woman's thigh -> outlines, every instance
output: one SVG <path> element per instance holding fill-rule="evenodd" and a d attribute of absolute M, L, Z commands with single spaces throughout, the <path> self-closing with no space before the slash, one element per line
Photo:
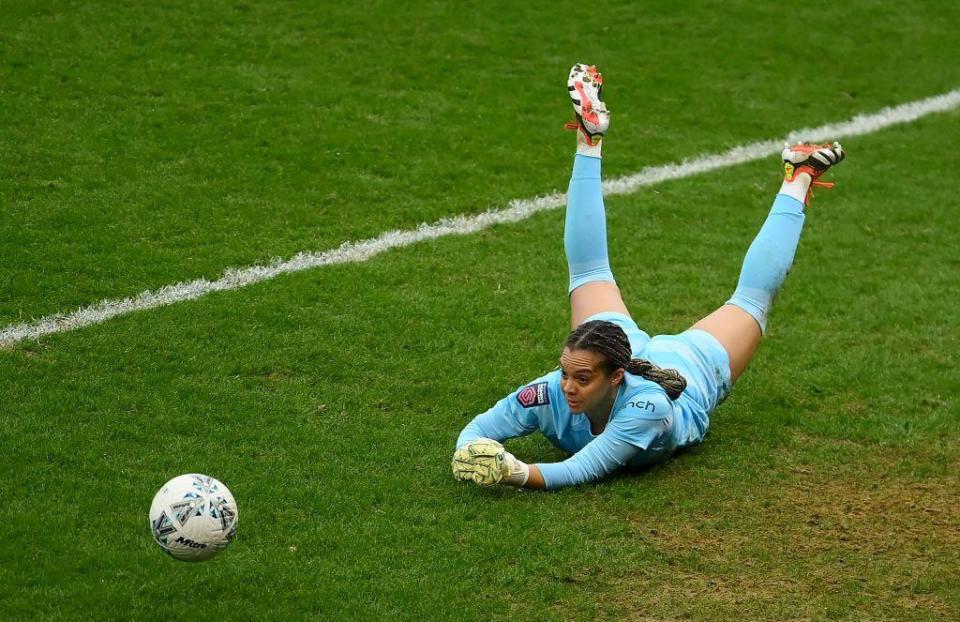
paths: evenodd
<path fill-rule="evenodd" d="M 727 352 L 730 360 L 731 378 L 734 383 L 746 368 L 753 357 L 761 341 L 762 333 L 755 319 L 747 312 L 734 305 L 724 305 L 696 323 L 691 327 L 707 332 L 717 339 Z"/>
<path fill-rule="evenodd" d="M 623 301 L 619 288 L 615 283 L 607 281 L 592 281 L 577 288 L 570 294 L 571 314 L 571 325 L 574 329 L 591 316 L 605 312 L 613 312 L 631 316 Z"/>

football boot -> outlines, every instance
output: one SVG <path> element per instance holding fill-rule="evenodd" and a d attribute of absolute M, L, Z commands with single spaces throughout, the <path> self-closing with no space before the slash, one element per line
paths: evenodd
<path fill-rule="evenodd" d="M 819 177 L 844 159 L 846 155 L 840 143 L 835 141 L 831 144 L 798 143 L 792 146 L 786 145 L 782 152 L 785 181 L 790 182 L 794 181 L 800 173 L 807 173 L 811 178 L 811 190 L 806 199 L 812 196 L 813 185 L 831 189 L 835 183 L 819 181 Z"/>
<path fill-rule="evenodd" d="M 571 68 L 567 84 L 576 119 L 564 125 L 568 129 L 575 129 L 581 132 L 589 145 L 595 145 L 600 142 L 608 128 L 610 114 L 604 103 L 602 94 L 603 78 L 595 66 L 578 63 Z"/>

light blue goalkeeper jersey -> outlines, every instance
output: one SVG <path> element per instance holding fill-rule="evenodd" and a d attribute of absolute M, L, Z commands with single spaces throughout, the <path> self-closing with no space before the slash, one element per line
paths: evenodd
<path fill-rule="evenodd" d="M 721 346 L 710 334 L 692 329 L 679 335 L 650 338 L 627 315 L 604 313 L 589 318 L 617 322 L 627 333 L 635 356 L 648 359 L 662 367 L 677 369 L 687 380 L 687 388 L 677 400 L 671 401 L 664 389 L 655 383 L 627 373 L 614 403 L 608 423 L 600 434 L 594 436 L 586 415 L 572 413 L 562 392 L 560 370 L 553 371 L 521 387 L 475 418 L 464 428 L 457 441 L 458 448 L 480 437 L 501 441 L 540 430 L 555 446 L 574 455 L 562 462 L 537 465 L 548 488 L 557 488 L 596 480 L 625 465 L 638 466 L 661 461 L 680 448 L 701 442 L 709 429 L 709 414 L 728 393 L 730 386 L 729 358 Z"/>

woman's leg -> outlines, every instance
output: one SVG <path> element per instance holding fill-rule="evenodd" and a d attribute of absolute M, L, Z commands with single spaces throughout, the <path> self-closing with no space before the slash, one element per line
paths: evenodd
<path fill-rule="evenodd" d="M 601 181 L 601 141 L 609 123 L 609 114 L 601 98 L 602 76 L 591 66 L 576 64 L 571 69 L 567 84 L 577 121 L 572 127 L 577 130 L 577 153 L 568 190 L 564 238 L 564 243 L 569 272 L 569 290 L 572 315 L 571 323 L 574 328 L 592 315 L 603 312 L 616 312 L 629 315 L 609 265 L 607 246 L 606 223 Z"/>
<path fill-rule="evenodd" d="M 726 304 L 696 323 L 691 327 L 710 333 L 719 341 L 726 351 L 730 361 L 731 379 L 734 384 L 746 368 L 760 344 L 762 334 L 756 319 L 743 309 L 732 304 Z"/>
<path fill-rule="evenodd" d="M 791 267 L 804 223 L 804 208 L 811 183 L 829 168 L 843 159 L 844 155 L 841 145 L 799 145 L 785 149 L 783 153 L 786 177 L 764 224 L 746 254 L 736 290 L 733 296 L 726 304 L 692 326 L 712 334 L 726 350 L 730 359 L 731 375 L 734 383 L 743 372 L 759 346 L 773 301 Z"/>
<path fill-rule="evenodd" d="M 574 328 L 591 316 L 601 312 L 612 311 L 629 315 L 609 265 L 607 246 L 606 223 L 600 176 L 601 158 L 579 154 L 575 156 L 573 172 L 568 191 L 564 238 L 564 243 L 569 273 L 569 290 L 572 316 L 571 323 Z"/>

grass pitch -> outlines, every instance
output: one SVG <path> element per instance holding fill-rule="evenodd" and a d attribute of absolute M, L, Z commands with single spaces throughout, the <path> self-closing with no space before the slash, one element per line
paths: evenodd
<path fill-rule="evenodd" d="M 960 220 L 955 193 L 960 114 L 953 112 L 844 142 L 851 155 L 835 174 L 838 187 L 815 198 L 794 267 L 772 315 L 770 333 L 756 361 L 714 417 L 708 442 L 658 467 L 591 486 L 545 494 L 460 487 L 448 474 L 453 440 L 469 418 L 518 385 L 552 367 L 567 329 L 561 214 L 556 211 L 464 238 L 449 238 L 385 254 L 366 263 L 312 271 L 0 351 L 0 619 L 159 618 L 194 610 L 218 617 L 357 619 L 760 619 L 953 620 L 960 616 L 960 416 L 956 387 L 960 338 L 955 327 Z M 601 10 L 540 4 L 310 6 L 296 3 L 10 3 L 0 13 L 0 257 L 0 321 L 7 324 L 303 250 L 317 250 L 447 215 L 473 213 L 566 186 L 573 138 L 558 129 L 569 113 L 562 83 L 572 61 L 596 62 L 605 73 L 614 126 L 605 147 L 604 174 L 614 176 L 943 92 L 960 86 L 955 29 L 960 10 L 942 3 L 857 3 L 819 7 L 813 19 L 744 2 L 610 5 Z M 680 331 L 726 299 L 779 181 L 776 158 L 671 183 L 608 201 L 612 263 L 634 316 L 651 334 Z M 213 562 L 185 566 L 165 557 L 150 539 L 146 516 L 154 490 L 175 474 L 206 471 L 230 485 L 241 507 L 238 540 Z M 522 460 L 557 460 L 561 454 L 536 435 L 509 444 Z"/>

